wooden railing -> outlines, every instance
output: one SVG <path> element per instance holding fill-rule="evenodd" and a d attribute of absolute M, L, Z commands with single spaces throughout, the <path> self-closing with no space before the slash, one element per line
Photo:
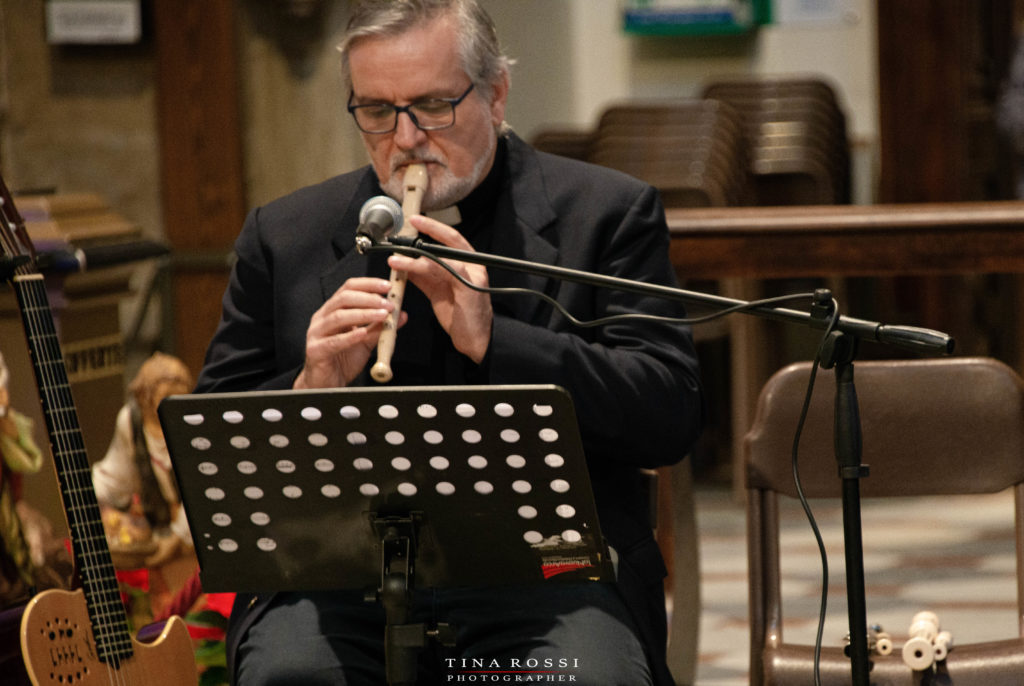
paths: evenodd
<path fill-rule="evenodd" d="M 998 202 L 909 204 L 848 206 L 730 207 L 668 210 L 667 217 L 672 237 L 671 257 L 679 273 L 689 279 L 806 277 L 833 275 L 856 276 L 886 276 L 916 274 L 1024 273 L 1024 202 L 1002 201 Z"/>

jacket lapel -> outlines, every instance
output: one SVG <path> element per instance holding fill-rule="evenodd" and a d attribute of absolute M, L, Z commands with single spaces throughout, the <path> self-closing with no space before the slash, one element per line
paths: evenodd
<path fill-rule="evenodd" d="M 495 227 L 491 242 L 491 250 L 494 254 L 546 265 L 556 264 L 559 254 L 553 226 L 557 216 L 548 198 L 534 150 L 513 134 L 508 139 L 508 160 L 511 183 L 502 194 L 497 209 Z M 494 268 L 488 271 L 490 284 L 496 287 L 515 287 L 541 291 L 553 297 L 557 294 L 559 281 L 535 274 Z M 500 303 L 510 311 L 511 316 L 521 321 L 535 321 L 549 306 L 538 298 L 525 295 L 496 297 Z"/>

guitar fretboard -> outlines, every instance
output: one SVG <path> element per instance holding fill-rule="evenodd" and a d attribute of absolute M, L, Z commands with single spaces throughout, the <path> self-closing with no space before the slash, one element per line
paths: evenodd
<path fill-rule="evenodd" d="M 130 633 L 92 482 L 91 471 L 43 278 L 38 274 L 17 275 L 12 281 L 18 300 L 37 383 L 77 565 L 92 627 L 99 659 L 115 666 L 132 655 L 133 651 Z"/>

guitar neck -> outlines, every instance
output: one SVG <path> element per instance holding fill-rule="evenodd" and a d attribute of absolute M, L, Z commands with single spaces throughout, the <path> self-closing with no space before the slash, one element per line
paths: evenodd
<path fill-rule="evenodd" d="M 91 471 L 43 278 L 38 273 L 22 273 L 11 280 L 18 299 L 29 351 L 32 361 L 70 533 L 74 555 L 92 626 L 104 628 L 94 632 L 99 659 L 109 663 L 132 656 L 132 644 L 113 564 L 107 544 L 100 511 L 92 484 Z"/>

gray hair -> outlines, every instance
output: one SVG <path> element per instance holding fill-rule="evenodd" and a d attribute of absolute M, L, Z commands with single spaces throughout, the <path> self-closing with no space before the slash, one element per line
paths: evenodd
<path fill-rule="evenodd" d="M 345 86 L 351 91 L 352 85 L 348 51 L 358 40 L 368 37 L 390 37 L 399 35 L 415 26 L 450 14 L 455 18 L 458 28 L 458 50 L 464 70 L 476 88 L 489 96 L 494 85 L 503 75 L 507 75 L 514 61 L 502 52 L 493 21 L 477 0 L 362 0 L 354 8 L 344 37 L 338 47 L 341 54 L 342 77 Z"/>

